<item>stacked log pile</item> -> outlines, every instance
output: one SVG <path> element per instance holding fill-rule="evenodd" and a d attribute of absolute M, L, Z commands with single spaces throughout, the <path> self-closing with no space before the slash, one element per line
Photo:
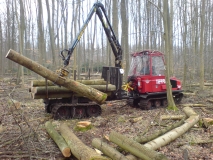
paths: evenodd
<path fill-rule="evenodd" d="M 32 81 L 31 82 L 31 87 L 29 88 L 29 92 L 31 92 L 31 97 L 34 99 L 54 98 L 66 98 L 70 97 L 74 95 L 77 96 L 81 96 L 71 90 L 64 87 L 61 87 L 48 80 L 49 81 L 41 80 L 34 80 Z M 116 90 L 116 86 L 111 84 L 107 84 L 107 82 L 102 79 L 99 79 L 95 80 L 77 80 L 77 82 L 81 83 L 87 86 L 91 87 L 107 94 L 108 95 L 110 95 L 111 92 Z"/>

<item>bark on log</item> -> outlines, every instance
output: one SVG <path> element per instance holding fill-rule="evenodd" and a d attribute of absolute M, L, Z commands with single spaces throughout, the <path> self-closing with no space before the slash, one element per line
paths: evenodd
<path fill-rule="evenodd" d="M 159 131 L 156 131 L 158 132 L 152 134 L 152 135 L 147 136 L 141 135 L 140 137 L 140 135 L 134 138 L 134 140 L 138 142 L 139 143 L 145 143 L 150 141 L 160 136 L 173 129 L 177 127 L 178 127 L 184 123 L 184 119 L 182 119 L 182 120 L 178 122 L 173 124 L 173 125 L 167 127 Z"/>
<path fill-rule="evenodd" d="M 46 94 L 41 94 L 43 95 L 31 93 L 32 100 L 33 99 L 39 99 L 54 98 L 69 98 L 73 96 L 73 94 L 69 93 L 65 93 L 61 94 L 63 93 L 55 94 L 48 94 L 50 93 Z"/>
<path fill-rule="evenodd" d="M 51 94 L 53 93 L 43 94 L 31 93 L 31 97 L 34 99 L 39 99 L 54 98 L 69 98 L 73 96 L 79 97 L 81 95 L 76 94 L 66 93 L 57 93 Z M 111 94 L 111 92 L 106 92 L 106 93 L 109 97 Z"/>
<path fill-rule="evenodd" d="M 114 160 L 129 160 L 126 157 L 115 149 L 111 147 L 111 146 L 104 142 L 100 139 L 98 138 L 96 138 L 92 140 L 92 146 L 96 148 L 106 155 L 107 156 L 113 159 Z"/>
<path fill-rule="evenodd" d="M 181 104 L 185 107 L 206 107 L 206 105 L 202 104 Z"/>
<path fill-rule="evenodd" d="M 191 111 L 192 109 L 188 107 L 187 109 L 185 106 L 184 110 L 186 110 L 183 112 L 187 113 L 190 117 L 186 120 L 184 124 L 179 127 L 178 127 L 155 139 L 143 145 L 146 147 L 150 149 L 156 150 L 157 149 L 163 146 L 164 146 L 174 140 L 182 135 L 186 132 L 199 121 L 199 115 L 193 113 L 196 113 Z"/>
<path fill-rule="evenodd" d="M 29 90 L 33 93 L 40 94 L 46 94 L 47 92 L 50 93 L 72 93 L 74 92 L 64 87 L 52 86 L 48 86 L 47 88 L 44 86 L 40 87 L 34 87 L 30 89 L 32 90 Z M 100 91 L 104 91 L 102 92 L 106 91 L 106 86 L 107 85 L 86 85 L 88 86 L 96 89 Z M 114 91 L 116 90 L 116 86 L 114 85 L 109 84 L 108 86 L 108 90 L 107 91 Z"/>
<path fill-rule="evenodd" d="M 211 125 L 213 125 L 213 119 L 211 118 L 203 118 L 202 121 L 205 127 L 207 128 Z"/>
<path fill-rule="evenodd" d="M 131 139 L 126 137 L 126 136 L 120 134 L 113 131 L 112 131 L 109 136 L 110 141 L 111 141 L 119 146 L 124 149 L 128 151 L 132 154 L 140 158 L 147 160 L 147 159 L 151 160 L 155 159 L 156 160 L 166 160 L 167 158 L 162 154 L 148 148 Z"/>
<path fill-rule="evenodd" d="M 109 160 L 109 158 L 102 156 L 97 153 L 91 148 L 85 145 L 71 130 L 66 124 L 61 124 L 60 126 L 60 130 L 61 134 L 64 138 L 71 150 L 71 152 L 77 159 L 82 160 Z"/>
<path fill-rule="evenodd" d="M 93 80 L 76 80 L 76 81 L 86 85 L 106 85 L 106 81 L 103 80 L 105 79 L 97 79 Z M 46 86 L 46 81 L 44 80 L 35 80 L 31 81 L 31 87 Z M 48 80 L 47 83 L 48 86 L 54 86 L 57 85 L 52 82 Z"/>
<path fill-rule="evenodd" d="M 70 157 L 71 155 L 70 149 L 65 141 L 61 135 L 55 130 L 50 121 L 48 121 L 45 123 L 45 127 L 47 131 L 50 136 L 54 141 L 57 145 L 62 153 L 64 157 Z"/>
<path fill-rule="evenodd" d="M 40 95 L 48 93 L 52 94 L 63 93 L 68 93 L 72 94 L 74 92 L 70 90 L 65 88 L 66 87 L 52 86 L 48 86 L 47 88 L 44 86 L 41 87 L 33 87 L 31 88 L 31 92 L 36 94 L 40 94 Z"/>
<path fill-rule="evenodd" d="M 87 98 L 100 104 L 104 103 L 107 97 L 108 96 L 104 93 L 97 90 L 93 88 L 80 83 L 73 80 L 62 77 L 52 71 L 33 61 L 26 57 L 11 49 L 10 49 L 5 57 L 31 70 L 45 78 L 49 80 L 50 80 L 58 85 L 62 86 L 71 90 L 83 96 L 87 97 Z"/>
<path fill-rule="evenodd" d="M 185 114 L 189 117 L 192 116 L 197 115 L 197 113 L 190 107 L 184 107 L 183 110 Z"/>

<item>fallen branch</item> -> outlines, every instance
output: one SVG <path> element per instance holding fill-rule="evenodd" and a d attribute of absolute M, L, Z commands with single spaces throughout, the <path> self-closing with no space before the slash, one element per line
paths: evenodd
<path fill-rule="evenodd" d="M 185 107 L 206 107 L 206 105 L 202 104 L 181 104 Z"/>
<path fill-rule="evenodd" d="M 184 119 L 182 119 L 182 120 L 178 122 L 173 124 L 173 125 L 167 127 L 161 130 L 156 132 L 156 133 L 153 134 L 148 136 L 140 135 L 134 138 L 134 140 L 138 142 L 139 143 L 145 143 L 150 141 L 160 136 L 173 129 L 183 124 L 184 123 Z"/>
<path fill-rule="evenodd" d="M 180 120 L 184 118 L 186 116 L 182 115 L 161 115 L 160 118 L 160 120 Z"/>
<path fill-rule="evenodd" d="M 189 116 L 189 117 L 185 122 L 184 124 L 179 127 L 178 127 L 155 139 L 143 145 L 146 147 L 150 149 L 156 150 L 157 149 L 168 144 L 169 143 L 182 135 L 186 132 L 199 121 L 199 115 L 197 115 L 190 107 L 186 107 L 183 109 L 187 116 Z"/>

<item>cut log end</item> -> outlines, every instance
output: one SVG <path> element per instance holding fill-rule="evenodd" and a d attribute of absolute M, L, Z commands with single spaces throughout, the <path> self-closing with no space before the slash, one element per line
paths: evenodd
<path fill-rule="evenodd" d="M 65 148 L 64 149 L 62 152 L 63 156 L 66 157 L 70 157 L 71 156 L 71 152 L 69 147 Z"/>

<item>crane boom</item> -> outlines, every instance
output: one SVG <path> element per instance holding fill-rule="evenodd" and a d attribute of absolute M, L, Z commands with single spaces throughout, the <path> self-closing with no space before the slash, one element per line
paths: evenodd
<path fill-rule="evenodd" d="M 62 51 L 61 52 L 60 54 L 64 62 L 64 67 L 66 67 L 69 63 L 69 61 L 76 46 L 80 40 L 86 28 L 94 13 L 96 12 L 101 22 L 111 47 L 114 55 L 115 57 L 115 67 L 117 67 L 121 68 L 122 66 L 122 51 L 121 46 L 118 40 L 117 39 L 107 16 L 106 11 L 102 3 L 98 2 L 96 2 L 91 9 L 86 20 L 80 30 L 77 36 L 73 42 L 71 46 L 68 50 L 66 49 Z M 63 54 L 64 51 L 68 51 L 67 56 L 66 58 Z M 106 20 L 106 22 L 105 23 L 104 16 Z"/>

